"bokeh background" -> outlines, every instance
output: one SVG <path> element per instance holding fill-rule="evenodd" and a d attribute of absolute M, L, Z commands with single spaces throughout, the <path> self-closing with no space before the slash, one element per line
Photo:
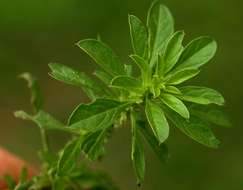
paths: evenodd
<path fill-rule="evenodd" d="M 17 79 L 17 75 L 26 71 L 33 73 L 39 79 L 45 99 L 45 109 L 64 122 L 77 103 L 88 100 L 79 89 L 65 85 L 51 79 L 48 75 L 48 62 L 58 62 L 92 73 L 95 66 L 89 58 L 75 46 L 75 42 L 84 38 L 96 37 L 97 33 L 101 34 L 102 39 L 112 47 L 124 61 L 129 61 L 128 56 L 131 50 L 127 19 L 128 13 L 135 14 L 145 21 L 145 15 L 151 0 L 20 0 L 0 0 L 0 145 L 5 147 L 32 163 L 38 164 L 36 153 L 40 146 L 38 129 L 30 123 L 15 119 L 12 114 L 14 110 L 21 109 L 30 110 L 29 101 L 29 93 L 24 82 Z M 172 190 L 243 190 L 243 130 L 242 125 L 243 93 L 242 84 L 243 62 L 243 0 L 189 0 L 185 1 L 177 0 L 164 0 L 164 2 L 172 11 L 176 21 L 176 29 L 184 29 L 187 35 L 186 42 L 199 35 L 209 35 L 214 37 L 219 45 L 218 53 L 211 63 L 205 66 L 200 76 L 192 82 L 218 89 L 225 97 L 227 102 L 226 107 L 234 127 L 230 129 L 213 127 L 215 132 L 222 143 L 218 150 L 211 150 L 194 142 L 173 128 L 168 143 L 171 157 L 168 163 L 164 165 L 159 163 L 151 150 L 147 147 L 147 168 L 145 184 L 140 189 L 145 190 L 159 190 L 163 189 Z M 130 133 L 129 128 L 124 127 L 117 132 L 107 146 L 107 157 L 98 166 L 106 170 L 112 175 L 115 182 L 124 190 L 133 190 L 137 188 L 130 158 Z M 53 133 L 51 137 L 53 146 L 58 148 L 67 137 L 62 134 Z"/>

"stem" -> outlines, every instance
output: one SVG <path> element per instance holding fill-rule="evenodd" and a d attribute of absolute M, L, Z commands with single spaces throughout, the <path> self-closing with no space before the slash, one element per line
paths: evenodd
<path fill-rule="evenodd" d="M 48 152 L 49 150 L 49 142 L 48 137 L 45 130 L 41 128 L 40 131 L 41 138 L 42 144 L 42 145 L 44 152 Z"/>

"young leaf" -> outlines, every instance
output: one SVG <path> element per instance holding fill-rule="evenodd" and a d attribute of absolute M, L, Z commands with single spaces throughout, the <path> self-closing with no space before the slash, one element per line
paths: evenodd
<path fill-rule="evenodd" d="M 173 86 L 165 86 L 165 87 L 164 91 L 172 94 L 176 94 L 180 95 L 181 93 L 179 89 Z"/>
<path fill-rule="evenodd" d="M 35 112 L 38 112 L 42 107 L 43 103 L 43 99 L 41 94 L 40 91 L 39 84 L 38 86 L 37 81 L 31 74 L 27 73 L 24 73 L 19 76 L 24 79 L 28 82 L 28 87 L 30 88 L 31 92 L 31 104 L 33 105 Z"/>
<path fill-rule="evenodd" d="M 85 39 L 87 40 L 82 40 L 77 43 L 78 46 L 85 52 L 102 68 L 107 72 L 113 75 L 113 76 L 120 75 L 126 75 L 123 65 L 119 59 L 114 53 L 107 45 L 102 42 L 98 41 L 94 39 Z"/>
<path fill-rule="evenodd" d="M 138 184 L 141 184 L 143 182 L 145 173 L 145 161 L 144 150 L 141 138 L 139 132 L 137 124 L 137 121 L 134 113 L 132 111 L 131 114 L 131 118 L 132 136 L 132 152 L 131 156 L 136 174 L 138 182 Z"/>
<path fill-rule="evenodd" d="M 182 94 L 183 95 L 178 95 L 179 98 L 183 100 L 199 104 L 207 105 L 208 104 L 212 104 L 223 105 L 224 103 L 224 99 L 222 95 L 218 92 L 215 90 L 209 88 L 196 86 L 188 86 L 184 87 L 181 87 L 180 90 Z"/>
<path fill-rule="evenodd" d="M 140 121 L 137 122 L 139 132 L 140 130 L 147 142 L 150 146 L 161 162 L 162 163 L 166 162 L 168 159 L 169 155 L 167 146 L 163 143 L 159 145 L 157 140 L 153 134 L 151 130 L 149 130 L 145 123 L 146 122 Z"/>
<path fill-rule="evenodd" d="M 118 114 L 125 108 L 129 105 L 128 103 L 124 102 L 120 102 L 112 100 L 106 99 L 97 99 L 96 101 L 89 104 L 80 104 L 74 111 L 71 115 L 69 119 L 69 128 L 80 130 L 80 131 L 93 132 L 100 130 L 102 130 L 112 125 L 117 118 Z"/>
<path fill-rule="evenodd" d="M 182 70 L 180 69 L 192 68 L 196 69 L 208 62 L 214 55 L 216 53 L 217 45 L 215 41 L 212 38 L 208 37 L 199 37 L 188 44 L 182 53 L 182 54 L 177 64 L 177 66 L 175 69 L 175 71 Z"/>
<path fill-rule="evenodd" d="M 190 113 L 202 119 L 203 120 L 205 120 L 219 126 L 226 127 L 231 127 L 232 124 L 231 123 L 229 119 L 225 113 L 226 112 L 224 112 L 218 108 L 217 108 L 214 106 L 207 106 L 195 104 L 194 104 L 189 107 Z"/>
<path fill-rule="evenodd" d="M 75 70 L 71 68 L 61 64 L 57 63 L 50 63 L 49 66 L 52 72 L 51 71 L 50 75 L 57 80 L 61 81 L 67 84 L 73 85 L 79 87 L 80 87 L 86 92 L 88 96 L 92 99 L 96 98 L 98 95 L 103 94 L 104 90 L 104 88 L 100 87 L 98 83 L 97 82 L 90 78 L 85 74 L 81 72 Z"/>
<path fill-rule="evenodd" d="M 173 33 L 174 29 L 174 23 L 173 18 L 168 8 L 160 3 L 159 1 L 155 1 L 150 8 L 148 13 L 147 22 L 149 37 L 149 45 L 151 62 L 149 63 L 153 66 L 155 62 L 158 54 L 161 54 L 168 39 Z"/>
<path fill-rule="evenodd" d="M 220 142 L 214 135 L 212 131 L 206 122 L 203 121 L 194 116 L 191 116 L 189 120 L 186 120 L 177 114 L 176 114 L 171 110 L 165 107 L 164 108 L 165 112 L 167 116 L 175 126 L 179 129 L 185 134 L 189 137 L 198 142 L 208 147 L 213 148 L 218 148 L 218 146 Z"/>
<path fill-rule="evenodd" d="M 126 90 L 129 91 L 137 92 L 139 93 L 143 93 L 144 91 L 143 87 L 142 89 L 142 85 L 141 81 L 137 80 L 136 78 L 125 76 L 118 76 L 114 78 L 111 82 L 111 87 L 113 87 Z"/>
<path fill-rule="evenodd" d="M 186 70 L 182 70 L 175 73 L 170 74 L 165 77 L 166 84 L 173 85 L 177 85 L 186 81 L 194 77 L 199 74 L 200 71 L 197 69 L 184 69 Z"/>
<path fill-rule="evenodd" d="M 144 58 L 146 57 L 147 49 L 147 41 L 148 35 L 147 37 L 147 32 L 146 28 L 140 20 L 140 19 L 135 16 L 131 15 L 129 15 L 129 19 L 130 33 L 133 50 L 134 54 L 139 55 L 139 56 Z"/>
<path fill-rule="evenodd" d="M 145 84 L 145 87 L 148 82 L 149 82 L 150 76 L 151 75 L 149 66 L 146 60 L 143 58 L 137 55 L 132 55 L 130 56 L 132 60 L 136 63 L 139 68 L 141 72 L 142 78 Z"/>
<path fill-rule="evenodd" d="M 164 72 L 165 74 L 167 73 L 174 67 L 178 60 L 184 48 L 183 47 L 182 43 L 184 36 L 185 35 L 183 31 L 179 31 L 175 33 L 174 33 L 172 37 L 170 39 L 166 47 L 165 54 L 164 54 L 165 68 Z M 164 74 L 162 72 L 160 76 Z"/>
<path fill-rule="evenodd" d="M 191 116 L 190 115 L 189 112 L 187 108 L 182 101 L 175 97 L 174 95 L 163 93 L 160 98 L 163 103 L 173 110 L 179 114 L 183 117 L 187 119 Z"/>
<path fill-rule="evenodd" d="M 46 130 L 60 130 L 69 131 L 69 129 L 64 126 L 61 122 L 57 120 L 49 114 L 41 110 L 37 113 L 37 114 L 33 116 L 26 113 L 27 112 L 21 111 L 17 111 L 14 113 L 15 117 L 20 118 L 24 120 L 28 120 L 32 121 L 37 124 L 40 128 L 42 128 Z"/>
<path fill-rule="evenodd" d="M 165 115 L 163 111 L 159 105 L 147 99 L 145 109 L 146 116 L 148 121 L 155 136 L 161 145 L 168 137 L 169 133 L 169 126 L 165 117 Z"/>

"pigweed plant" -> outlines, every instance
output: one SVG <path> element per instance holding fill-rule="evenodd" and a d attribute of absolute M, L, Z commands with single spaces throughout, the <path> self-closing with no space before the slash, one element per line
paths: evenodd
<path fill-rule="evenodd" d="M 161 161 L 167 160 L 168 150 L 165 143 L 169 135 L 170 125 L 175 127 L 190 138 L 205 146 L 212 148 L 218 148 L 219 140 L 215 137 L 209 125 L 214 124 L 227 127 L 231 125 L 225 115 L 218 107 L 224 104 L 224 97 L 215 90 L 200 86 L 182 86 L 184 82 L 198 75 L 202 66 L 212 59 L 217 49 L 216 41 L 207 36 L 198 37 L 185 46 L 183 45 L 184 31 L 174 31 L 174 23 L 173 18 L 168 8 L 156 1 L 151 6 L 148 13 L 146 26 L 137 16 L 129 15 L 129 25 L 133 52 L 130 56 L 131 64 L 123 63 L 113 51 L 100 39 L 86 39 L 78 42 L 77 46 L 91 57 L 99 67 L 94 73 L 96 80 L 83 73 L 57 63 L 48 64 L 51 70 L 50 75 L 55 79 L 70 85 L 80 87 L 90 99 L 90 103 L 78 105 L 69 117 L 67 124 L 63 124 L 42 110 L 39 89 L 36 82 L 26 73 L 21 76 L 26 79 L 32 91 L 32 103 L 34 107 L 34 114 L 28 114 L 23 111 L 17 111 L 14 116 L 32 121 L 39 126 L 43 142 L 43 149 L 40 155 L 44 163 L 39 175 L 29 180 L 21 180 L 17 186 L 12 185 L 13 189 L 41 189 L 45 188 L 54 189 L 101 189 L 108 190 L 116 188 L 105 175 L 92 171 L 84 166 L 84 161 L 79 159 L 81 152 L 91 161 L 99 160 L 105 153 L 104 145 L 115 130 L 114 129 L 127 125 L 131 127 L 132 145 L 131 156 L 138 184 L 143 183 L 145 172 L 145 158 L 143 144 L 145 140 Z M 72 138 L 60 152 L 55 154 L 50 151 L 46 135 L 49 130 L 60 130 L 71 134 Z"/>

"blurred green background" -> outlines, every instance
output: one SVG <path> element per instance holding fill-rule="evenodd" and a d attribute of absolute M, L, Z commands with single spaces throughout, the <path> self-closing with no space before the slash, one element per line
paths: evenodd
<path fill-rule="evenodd" d="M 145 14 L 150 4 L 150 0 L 21 0 L 0 0 L 0 7 L 0 106 L 0 144 L 33 163 L 38 163 L 36 153 L 40 146 L 38 129 L 30 123 L 15 119 L 12 112 L 18 109 L 30 110 L 28 90 L 23 81 L 17 79 L 17 75 L 26 71 L 30 72 L 39 78 L 45 99 L 45 109 L 64 122 L 77 103 L 88 100 L 80 90 L 60 83 L 51 79 L 48 75 L 48 62 L 59 62 L 78 69 L 87 71 L 91 73 L 94 69 L 94 63 L 74 45 L 79 39 L 94 37 L 99 33 L 104 41 L 110 45 L 124 61 L 129 61 L 128 56 L 131 50 L 127 20 L 128 13 L 135 14 L 145 21 Z M 159 190 L 163 189 L 172 190 L 241 190 L 243 186 L 243 129 L 241 125 L 243 101 L 242 77 L 243 67 L 243 0 L 189 0 L 185 1 L 177 0 L 163 1 L 171 9 L 176 21 L 176 29 L 184 29 L 187 35 L 186 42 L 199 35 L 211 35 L 217 40 L 219 47 L 217 54 L 213 61 L 204 67 L 200 76 L 192 82 L 218 89 L 225 97 L 227 102 L 226 107 L 235 128 L 227 129 L 214 127 L 215 132 L 222 143 L 218 150 L 212 150 L 204 147 L 194 142 L 173 128 L 168 142 L 171 157 L 167 165 L 161 165 L 151 150 L 147 147 L 147 168 L 145 184 L 140 188 L 146 190 Z M 133 190 L 137 188 L 130 158 L 130 133 L 129 128 L 121 128 L 113 137 L 107 147 L 107 156 L 99 166 L 109 172 L 113 177 L 115 182 L 124 190 Z M 65 136 L 61 134 L 52 134 L 53 146 L 60 146 Z"/>

